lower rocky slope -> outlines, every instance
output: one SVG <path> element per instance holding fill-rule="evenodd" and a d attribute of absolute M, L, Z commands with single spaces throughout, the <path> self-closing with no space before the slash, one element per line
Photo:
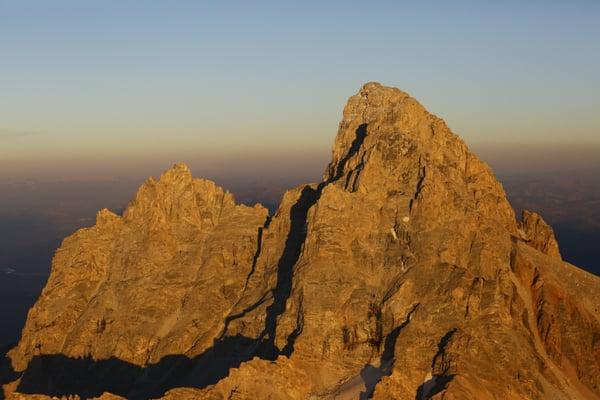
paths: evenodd
<path fill-rule="evenodd" d="M 52 275 L 37 304 L 31 309 L 20 343 L 9 353 L 15 377 L 4 388 L 9 399 L 70 395 L 108 398 L 231 399 L 600 399 L 600 279 L 562 261 L 552 230 L 538 214 L 526 212 L 519 223 L 496 177 L 445 124 L 403 91 L 369 82 L 346 104 L 330 163 L 321 182 L 287 191 L 277 212 L 270 218 L 265 208 L 236 205 L 231 195 L 211 182 L 192 178 L 185 165 L 177 164 L 157 181 L 147 180 L 122 216 L 101 210 L 94 227 L 80 231 L 65 240 L 53 260 Z"/>

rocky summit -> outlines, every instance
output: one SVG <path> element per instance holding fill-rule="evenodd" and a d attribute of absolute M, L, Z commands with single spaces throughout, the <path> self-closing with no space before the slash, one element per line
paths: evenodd
<path fill-rule="evenodd" d="M 121 216 L 102 209 L 93 227 L 82 229 L 64 240 L 54 257 L 50 279 L 34 307 L 30 310 L 19 344 L 8 353 L 13 368 L 3 388 L 7 399 L 86 398 L 183 399 L 600 399 L 600 279 L 562 260 L 552 229 L 539 215 L 526 211 L 519 222 L 493 172 L 440 120 L 405 92 L 369 82 L 346 103 L 330 162 L 320 183 L 303 185 L 286 192 L 276 213 L 270 217 L 265 207 L 238 205 L 230 193 L 210 181 L 194 178 L 184 164 L 177 164 L 157 179 L 148 179 Z"/>

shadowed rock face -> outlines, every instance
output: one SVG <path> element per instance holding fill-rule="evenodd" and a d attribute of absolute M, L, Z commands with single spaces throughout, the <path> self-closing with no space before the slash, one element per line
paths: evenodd
<path fill-rule="evenodd" d="M 501 399 L 599 399 L 600 395 L 600 279 L 562 261 L 552 230 L 537 214 L 527 213 L 518 223 L 502 189 L 492 173 L 443 122 L 403 91 L 369 82 L 347 103 L 323 182 L 289 190 L 272 218 L 263 207 L 236 206 L 233 197 L 211 182 L 192 178 L 185 165 L 177 164 L 157 181 L 149 179 L 121 217 L 101 210 L 94 227 L 81 230 L 65 240 L 55 256 L 49 282 L 28 317 L 21 341 L 9 354 L 14 370 L 5 391 L 14 398 L 42 395 L 119 396 L 130 398 L 285 399 Z"/>

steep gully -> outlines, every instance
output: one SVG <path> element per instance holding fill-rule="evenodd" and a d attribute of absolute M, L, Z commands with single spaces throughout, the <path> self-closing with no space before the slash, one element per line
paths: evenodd
<path fill-rule="evenodd" d="M 292 288 L 294 268 L 300 256 L 307 234 L 307 215 L 309 210 L 318 200 L 324 188 L 343 177 L 346 164 L 360 149 L 367 135 L 367 124 L 361 124 L 355 132 L 356 136 L 346 154 L 338 163 L 334 171 L 330 171 L 329 177 L 315 188 L 305 186 L 298 200 L 290 210 L 290 225 L 283 252 L 278 262 L 276 287 L 270 293 L 274 301 L 267 307 L 264 331 L 256 338 L 249 338 L 241 335 L 225 336 L 227 327 L 234 319 L 239 318 L 267 301 L 269 293 L 265 293 L 259 301 L 240 313 L 226 318 L 223 333 L 208 350 L 191 359 L 184 355 L 170 355 L 162 358 L 159 362 L 142 367 L 114 358 L 99 360 L 88 358 L 70 358 L 60 354 L 35 356 L 21 376 L 21 380 L 17 388 L 17 392 L 44 394 L 51 396 L 78 395 L 82 398 L 96 397 L 108 392 L 135 400 L 142 400 L 159 397 L 171 389 L 178 387 L 205 388 L 228 376 L 229 370 L 256 356 L 268 360 L 274 360 L 280 355 L 289 357 L 293 353 L 294 343 L 302 329 L 302 311 L 298 316 L 297 327 L 289 336 L 283 350 L 274 345 L 278 319 L 283 313 Z M 260 255 L 263 229 L 267 228 L 271 219 L 267 219 L 265 226 L 258 231 L 257 249 L 251 271 L 246 280 L 250 279 Z M 12 370 L 9 374 L 13 381 L 17 374 Z M 382 362 L 391 363 L 386 359 L 382 356 Z M 386 340 L 386 349 L 390 348 Z"/>

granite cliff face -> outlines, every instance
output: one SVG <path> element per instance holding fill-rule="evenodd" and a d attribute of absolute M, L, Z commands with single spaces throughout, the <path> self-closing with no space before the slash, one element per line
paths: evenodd
<path fill-rule="evenodd" d="M 519 223 L 492 171 L 441 121 L 403 91 L 370 82 L 348 101 L 335 142 L 331 161 L 321 183 L 303 186 L 287 191 L 276 214 L 269 218 L 264 207 L 236 205 L 233 196 L 209 181 L 192 178 L 187 167 L 178 163 L 157 181 L 148 179 L 121 217 L 103 209 L 93 228 L 83 229 L 66 239 L 54 257 L 50 281 L 30 313 L 19 344 L 9 354 L 17 378 L 4 387 L 9 398 L 29 398 L 35 395 L 115 398 L 220 399 L 600 399 L 600 279 L 562 261 L 552 230 L 539 215 L 527 212 Z"/>

